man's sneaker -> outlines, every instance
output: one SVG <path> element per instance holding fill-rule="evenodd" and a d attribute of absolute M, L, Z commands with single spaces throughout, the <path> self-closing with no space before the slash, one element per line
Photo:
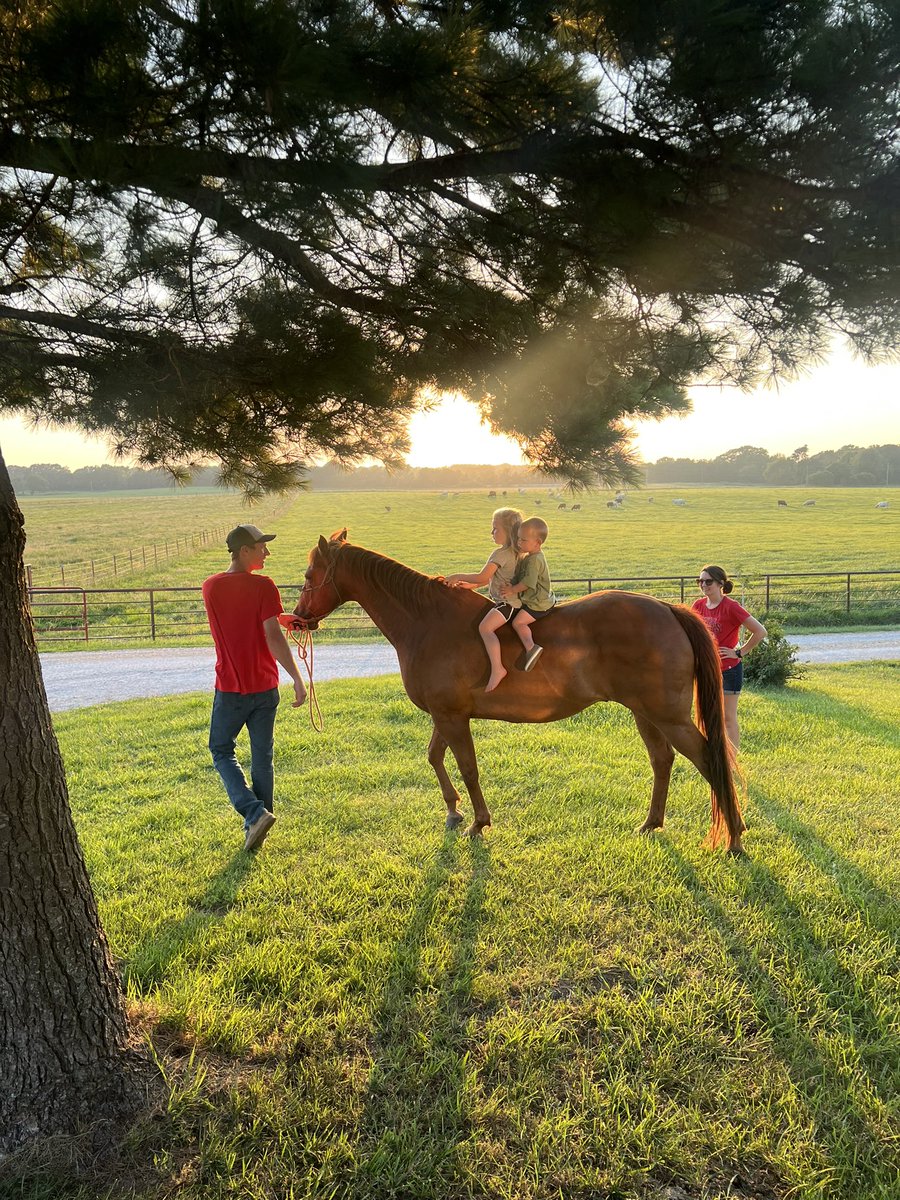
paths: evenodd
<path fill-rule="evenodd" d="M 543 647 L 539 645 L 534 645 L 530 651 L 526 655 L 524 666 L 524 671 L 529 671 L 533 668 L 543 651 Z"/>
<path fill-rule="evenodd" d="M 249 851 L 258 848 L 263 842 L 276 819 L 274 815 L 266 810 L 259 819 L 248 828 L 243 849 Z"/>

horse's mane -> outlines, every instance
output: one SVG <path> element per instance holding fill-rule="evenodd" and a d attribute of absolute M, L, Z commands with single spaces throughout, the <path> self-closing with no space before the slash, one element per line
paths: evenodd
<path fill-rule="evenodd" d="M 413 615 L 424 618 L 447 608 L 448 603 L 459 598 L 460 593 L 447 587 L 439 577 L 428 576 L 398 561 L 359 546 L 344 542 L 334 549 L 350 570 L 363 581 L 388 593 Z"/>

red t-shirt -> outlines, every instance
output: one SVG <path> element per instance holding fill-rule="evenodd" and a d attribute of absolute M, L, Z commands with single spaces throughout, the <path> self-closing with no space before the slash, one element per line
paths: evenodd
<path fill-rule="evenodd" d="M 201 589 L 217 654 L 216 671 L 216 690 L 249 695 L 279 686 L 278 666 L 267 645 L 263 625 L 266 620 L 284 612 L 278 588 L 270 578 L 243 571 L 219 573 L 207 579 Z"/>
<path fill-rule="evenodd" d="M 718 645 L 732 649 L 738 644 L 740 626 L 751 616 L 748 611 L 728 596 L 723 596 L 719 604 L 713 608 L 708 608 L 705 597 L 700 597 L 692 604 L 692 610 L 705 621 Z M 723 671 L 732 667 L 739 661 L 736 655 L 721 659 L 721 666 Z"/>

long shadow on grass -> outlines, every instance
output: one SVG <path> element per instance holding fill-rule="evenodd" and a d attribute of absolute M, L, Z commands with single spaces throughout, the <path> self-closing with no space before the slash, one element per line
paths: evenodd
<path fill-rule="evenodd" d="M 760 1022 L 815 1121 L 817 1137 L 834 1174 L 835 1195 L 863 1198 L 875 1193 L 887 1196 L 887 1181 L 896 1177 L 897 1162 L 891 1164 L 892 1152 L 864 1108 L 872 1106 L 873 1095 L 889 1091 L 886 1079 L 878 1087 L 854 1053 L 847 1054 L 848 1043 L 858 1051 L 864 1035 L 869 1034 L 873 1045 L 866 1058 L 878 1053 L 890 1055 L 868 1001 L 857 998 L 852 1006 L 842 1007 L 846 995 L 829 995 L 827 1002 L 840 1017 L 837 1021 L 816 1010 L 816 997 L 823 969 L 815 960 L 823 951 L 792 904 L 783 902 L 783 891 L 767 869 L 750 863 L 736 864 L 736 870 L 746 872 L 744 907 L 756 907 L 783 932 L 793 966 L 806 976 L 811 1003 L 799 1012 L 782 992 L 779 981 L 766 965 L 767 959 L 748 945 L 729 915 L 708 890 L 689 861 L 667 840 L 657 843 L 672 861 L 677 875 L 703 915 L 720 934 L 740 976 L 752 996 Z M 866 1029 L 854 1030 L 855 1019 L 865 1022 Z M 782 892 L 777 905 L 773 901 L 773 891 Z M 835 1026 L 844 1037 L 836 1036 Z"/>
<path fill-rule="evenodd" d="M 822 838 L 812 827 L 801 820 L 771 795 L 753 786 L 752 797 L 755 808 L 778 829 L 791 839 L 802 856 L 826 876 L 847 902 L 858 910 L 867 926 L 876 929 L 898 949 L 900 949 L 897 918 L 897 899 L 880 887 L 854 863 Z"/>
<path fill-rule="evenodd" d="M 831 728 L 845 736 L 848 726 L 877 745 L 882 743 L 892 748 L 896 747 L 898 735 L 897 725 L 879 717 L 867 709 L 838 700 L 829 692 L 806 687 L 802 692 L 785 693 L 781 690 L 759 690 L 758 695 L 778 703 L 788 699 L 794 709 L 804 713 L 827 728 Z"/>
<path fill-rule="evenodd" d="M 449 833 L 424 878 L 420 898 L 396 947 L 373 1027 L 373 1064 L 359 1124 L 356 1157 L 358 1165 L 350 1194 L 354 1196 L 447 1196 L 459 1172 L 457 1145 L 464 1139 L 466 1117 L 461 1099 L 468 1046 L 465 1026 L 471 1010 L 471 993 L 478 931 L 483 918 L 484 894 L 491 871 L 489 851 L 481 841 L 460 843 L 456 834 Z M 444 926 L 451 956 L 442 977 L 423 984 L 422 950 L 437 913 L 454 903 L 450 879 L 460 869 L 468 875 L 464 898 Z"/>
<path fill-rule="evenodd" d="M 183 917 L 166 927 L 157 929 L 134 948 L 124 966 L 126 981 L 133 982 L 142 990 L 158 985 L 164 979 L 168 965 L 212 923 L 221 919 L 235 905 L 242 882 L 254 868 L 253 856 L 241 850 L 209 881 L 203 894 L 188 902 L 188 911 Z"/>

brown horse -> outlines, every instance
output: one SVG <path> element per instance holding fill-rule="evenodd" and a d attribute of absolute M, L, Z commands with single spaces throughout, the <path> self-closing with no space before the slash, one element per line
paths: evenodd
<path fill-rule="evenodd" d="M 468 589 L 451 588 L 396 561 L 347 542 L 345 529 L 311 549 L 303 588 L 294 612 L 297 625 L 311 628 L 345 601 L 357 601 L 396 649 L 404 685 L 411 700 L 432 717 L 434 728 L 427 755 L 440 783 L 451 827 L 462 822 L 458 795 L 443 764 L 447 747 L 453 751 L 475 814 L 467 833 L 477 836 L 492 821 L 481 790 L 470 721 L 475 717 L 517 722 L 546 722 L 565 718 L 598 701 L 616 701 L 631 711 L 649 754 L 655 780 L 643 832 L 662 828 L 675 748 L 689 759 L 711 786 L 712 805 L 711 843 L 714 847 L 726 826 L 729 852 L 740 853 L 743 823 L 733 780 L 730 749 L 725 734 L 720 657 L 703 621 L 690 611 L 643 595 L 603 591 L 561 604 L 531 628 L 545 651 L 532 672 L 522 671 L 522 644 L 507 626 L 499 632 L 507 675 L 494 692 L 484 692 L 490 666 L 477 628 L 489 602 Z M 691 719 L 692 699 L 696 689 L 699 729 Z"/>

